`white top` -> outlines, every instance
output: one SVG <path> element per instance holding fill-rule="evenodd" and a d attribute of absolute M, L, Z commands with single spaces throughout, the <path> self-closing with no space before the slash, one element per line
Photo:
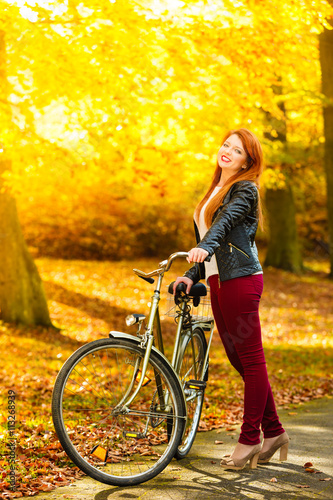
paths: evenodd
<path fill-rule="evenodd" d="M 201 241 L 208 230 L 204 218 L 205 214 L 205 210 L 208 204 L 213 197 L 214 197 L 222 187 L 216 186 L 208 199 L 200 211 L 199 220 L 195 217 L 195 221 L 197 225 L 200 237 Z M 218 269 L 215 254 L 214 254 L 209 262 L 204 262 L 205 268 L 206 281 L 208 284 L 208 279 L 210 276 L 218 274 Z"/>

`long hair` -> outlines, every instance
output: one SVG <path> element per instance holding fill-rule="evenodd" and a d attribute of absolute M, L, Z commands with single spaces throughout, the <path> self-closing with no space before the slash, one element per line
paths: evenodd
<path fill-rule="evenodd" d="M 257 137 L 251 132 L 244 128 L 236 130 L 232 130 L 227 133 L 223 139 L 222 144 L 232 135 L 235 134 L 240 138 L 247 157 L 246 162 L 247 167 L 229 178 L 224 185 L 208 204 L 205 210 L 205 223 L 208 228 L 211 226 L 213 215 L 222 203 L 228 191 L 236 182 L 245 180 L 252 181 L 259 189 L 259 180 L 263 170 L 263 155 L 261 145 Z M 198 220 L 200 213 L 203 206 L 221 179 L 222 170 L 218 163 L 213 176 L 212 182 L 207 192 L 195 209 L 195 215 Z M 263 217 L 259 195 L 258 204 L 259 223 L 262 228 L 263 222 Z"/>

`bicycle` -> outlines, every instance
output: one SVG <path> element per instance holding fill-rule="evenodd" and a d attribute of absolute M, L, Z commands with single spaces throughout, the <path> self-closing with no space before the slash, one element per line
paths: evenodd
<path fill-rule="evenodd" d="M 157 276 L 157 283 L 153 294 L 145 332 L 140 333 L 146 316 L 142 314 L 133 314 L 126 317 L 127 326 L 137 325 L 136 336 L 112 330 L 108 338 L 95 340 L 81 347 L 70 356 L 58 373 L 52 396 L 52 416 L 57 435 L 66 453 L 81 470 L 91 477 L 103 483 L 119 486 L 135 485 L 150 480 L 162 471 L 174 457 L 180 459 L 186 456 L 192 446 L 199 424 L 208 374 L 209 354 L 214 325 L 213 317 L 191 316 L 191 307 L 197 307 L 202 297 L 207 295 L 205 284 L 199 283 L 193 286 L 188 296 L 179 284 L 175 297 L 177 330 L 171 362 L 165 357 L 159 309 L 162 281 L 175 258 L 188 256 L 187 252 L 176 252 L 160 263 L 158 269 L 148 273 L 136 269 L 132 270 L 141 278 L 150 283 L 154 282 L 153 276 Z M 174 286 L 171 282 L 168 291 L 172 295 Z M 207 343 L 204 332 L 210 332 Z"/>

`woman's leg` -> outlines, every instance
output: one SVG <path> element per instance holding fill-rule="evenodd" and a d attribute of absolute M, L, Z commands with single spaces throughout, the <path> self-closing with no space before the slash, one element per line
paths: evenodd
<path fill-rule="evenodd" d="M 262 424 L 265 437 L 275 436 L 284 432 L 277 416 L 274 401 L 268 380 L 266 367 L 261 338 L 261 331 L 258 311 L 262 288 L 262 275 L 254 275 L 221 282 L 217 289 L 215 282 L 210 278 L 211 287 L 213 291 L 212 306 L 218 329 L 228 356 L 232 364 L 244 378 L 245 385 L 244 404 L 244 415 L 242 429 L 239 442 L 246 445 L 254 445 L 260 443 L 260 424 Z"/>
<path fill-rule="evenodd" d="M 218 275 L 214 275 L 209 278 L 209 282 L 211 299 L 211 304 L 214 317 L 215 324 L 224 347 L 228 358 L 231 364 L 238 372 L 244 379 L 244 372 L 242 364 L 239 358 L 236 350 L 231 336 L 228 331 L 223 318 L 219 303 L 219 286 Z"/>
<path fill-rule="evenodd" d="M 262 428 L 263 434 L 265 439 L 270 438 L 276 437 L 284 432 L 284 430 L 279 420 L 277 413 L 273 395 L 272 393 L 271 386 L 269 385 L 266 405 L 264 413 L 262 420 Z"/>

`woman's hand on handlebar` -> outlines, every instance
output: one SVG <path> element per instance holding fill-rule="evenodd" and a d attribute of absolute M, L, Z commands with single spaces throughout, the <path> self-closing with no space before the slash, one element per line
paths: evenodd
<path fill-rule="evenodd" d="M 206 250 L 199 248 L 196 247 L 191 249 L 188 253 L 187 261 L 190 263 L 193 262 L 203 262 L 209 254 Z M 173 292 L 175 295 L 176 288 L 179 283 L 185 283 L 186 287 L 186 294 L 189 294 L 191 288 L 193 284 L 192 280 L 186 277 L 178 277 L 174 283 Z"/>
<path fill-rule="evenodd" d="M 180 283 L 184 283 L 186 286 L 186 294 L 189 294 L 191 288 L 193 284 L 193 281 L 190 279 L 186 277 L 178 277 L 174 283 L 173 292 L 175 295 L 177 285 Z"/>
<path fill-rule="evenodd" d="M 200 263 L 204 262 L 204 261 L 209 254 L 207 251 L 201 248 L 194 247 L 196 248 L 192 248 L 188 253 L 187 261 L 190 263 L 195 262 Z"/>

